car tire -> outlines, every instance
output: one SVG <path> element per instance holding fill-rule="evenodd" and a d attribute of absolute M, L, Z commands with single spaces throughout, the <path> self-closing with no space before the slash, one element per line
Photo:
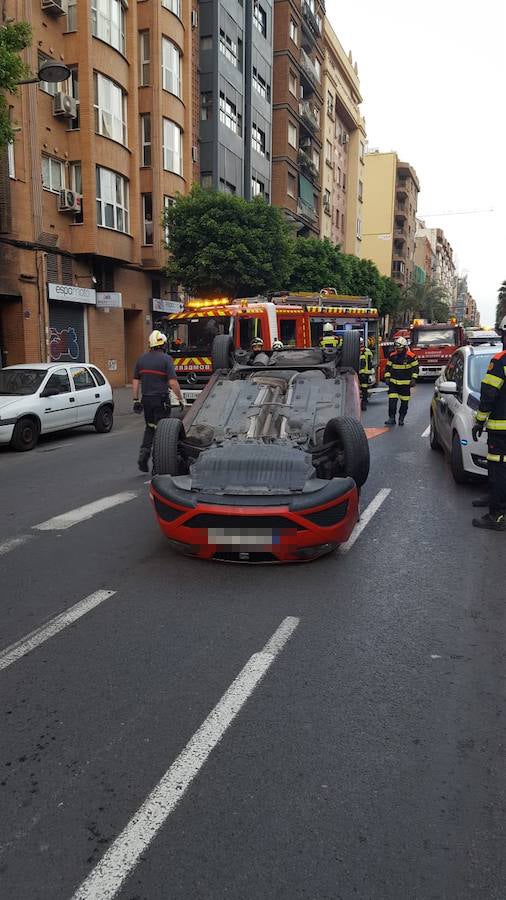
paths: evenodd
<path fill-rule="evenodd" d="M 17 451 L 28 451 L 33 449 L 36 445 L 38 441 L 40 433 L 40 425 L 36 419 L 26 417 L 19 420 L 16 424 L 10 443 L 11 448 Z"/>
<path fill-rule="evenodd" d="M 113 424 L 113 409 L 109 404 L 100 408 L 95 415 L 94 426 L 97 433 L 108 433 L 112 430 Z"/>
<path fill-rule="evenodd" d="M 431 414 L 430 419 L 430 428 L 429 441 L 431 449 L 435 451 L 439 451 L 442 449 L 437 433 L 435 423 L 434 416 L 435 415 Z"/>
<path fill-rule="evenodd" d="M 182 423 L 179 419 L 171 418 L 167 418 L 159 421 L 156 429 L 153 447 L 153 475 L 177 475 L 179 472 L 180 464 L 179 443 L 185 436 L 184 428 Z"/>
<path fill-rule="evenodd" d="M 358 374 L 360 367 L 360 335 L 358 331 L 349 331 L 344 333 L 341 354 L 340 366 L 344 368 L 351 368 Z"/>
<path fill-rule="evenodd" d="M 215 336 L 212 345 L 212 351 L 211 351 L 213 371 L 223 369 L 229 371 L 233 366 L 233 341 L 230 335 L 223 334 Z"/>
<path fill-rule="evenodd" d="M 463 484 L 468 482 L 470 478 L 463 465 L 462 452 L 460 441 L 457 433 L 454 433 L 452 439 L 452 444 L 450 458 L 450 465 L 453 477 L 457 484 Z"/>
<path fill-rule="evenodd" d="M 337 446 L 336 475 L 348 476 L 353 478 L 358 488 L 362 487 L 368 477 L 370 465 L 370 454 L 368 441 L 363 427 L 357 420 L 348 417 L 330 419 L 325 428 L 323 438 L 324 444 L 335 442 Z"/>

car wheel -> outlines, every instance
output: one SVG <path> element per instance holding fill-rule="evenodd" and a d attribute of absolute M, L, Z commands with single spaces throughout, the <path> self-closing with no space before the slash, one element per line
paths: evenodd
<path fill-rule="evenodd" d="M 106 433 L 110 432 L 113 426 L 113 411 L 111 406 L 102 406 L 97 412 L 95 416 L 94 425 L 95 428 L 98 433 Z"/>
<path fill-rule="evenodd" d="M 347 417 L 331 419 L 326 425 L 323 437 L 323 444 L 336 443 L 336 451 L 337 475 L 344 475 L 352 477 L 359 489 L 366 481 L 369 473 L 370 463 L 370 456 L 368 440 L 362 425 L 354 419 Z"/>
<path fill-rule="evenodd" d="M 463 484 L 469 480 L 469 476 L 466 472 L 463 465 L 462 449 L 458 435 L 454 432 L 452 440 L 452 444 L 450 458 L 450 464 L 453 477 L 456 483 Z"/>
<path fill-rule="evenodd" d="M 431 412 L 430 421 L 430 430 L 429 441 L 431 449 L 435 451 L 440 451 L 442 448 L 437 433 L 434 416 Z"/>
<path fill-rule="evenodd" d="M 10 444 L 12 448 L 17 451 L 25 451 L 32 450 L 37 444 L 40 433 L 40 425 L 35 419 L 29 418 L 22 418 L 16 424 L 11 440 Z"/>
<path fill-rule="evenodd" d="M 179 443 L 185 436 L 184 428 L 182 423 L 179 419 L 171 418 L 167 418 L 159 421 L 156 429 L 153 447 L 153 475 L 177 475 L 180 467 L 179 452 Z"/>
<path fill-rule="evenodd" d="M 212 344 L 212 351 L 211 351 L 213 371 L 221 369 L 230 370 L 233 366 L 233 342 L 230 335 L 221 334 L 215 337 Z"/>
<path fill-rule="evenodd" d="M 344 368 L 351 368 L 358 373 L 360 368 L 360 335 L 358 331 L 349 331 L 344 333 L 342 346 L 340 366 Z"/>

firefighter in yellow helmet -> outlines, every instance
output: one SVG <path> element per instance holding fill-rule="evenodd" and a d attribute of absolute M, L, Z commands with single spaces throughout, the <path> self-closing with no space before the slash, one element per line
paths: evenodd
<path fill-rule="evenodd" d="M 366 346 L 364 340 L 361 336 L 360 343 L 360 359 L 359 378 L 361 390 L 361 402 L 362 410 L 367 409 L 368 399 L 368 388 L 369 390 L 370 377 L 373 373 L 373 352 Z"/>

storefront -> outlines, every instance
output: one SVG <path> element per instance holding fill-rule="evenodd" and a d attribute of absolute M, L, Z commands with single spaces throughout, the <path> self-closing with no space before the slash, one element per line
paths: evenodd
<path fill-rule="evenodd" d="M 158 329 L 165 333 L 166 333 L 166 316 L 170 313 L 179 312 L 183 309 L 183 305 L 180 301 L 166 300 L 156 298 L 152 298 L 152 321 L 153 329 Z"/>
<path fill-rule="evenodd" d="M 54 362 L 85 362 L 89 360 L 87 306 L 97 306 L 96 290 L 77 286 L 49 283 L 48 288 L 49 324 L 49 341 L 50 359 Z"/>

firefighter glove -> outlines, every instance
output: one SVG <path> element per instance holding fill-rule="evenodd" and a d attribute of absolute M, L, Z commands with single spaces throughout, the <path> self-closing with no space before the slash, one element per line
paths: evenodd
<path fill-rule="evenodd" d="M 180 403 L 180 407 L 182 408 L 186 407 L 187 403 L 186 397 L 182 396 L 179 402 Z"/>
<path fill-rule="evenodd" d="M 480 422 L 475 424 L 472 429 L 472 436 L 474 441 L 477 441 L 480 436 L 482 435 L 484 427 L 484 423 Z"/>
<path fill-rule="evenodd" d="M 143 406 L 141 401 L 137 400 L 135 400 L 133 404 L 133 409 L 134 413 L 141 414 L 143 409 Z"/>

